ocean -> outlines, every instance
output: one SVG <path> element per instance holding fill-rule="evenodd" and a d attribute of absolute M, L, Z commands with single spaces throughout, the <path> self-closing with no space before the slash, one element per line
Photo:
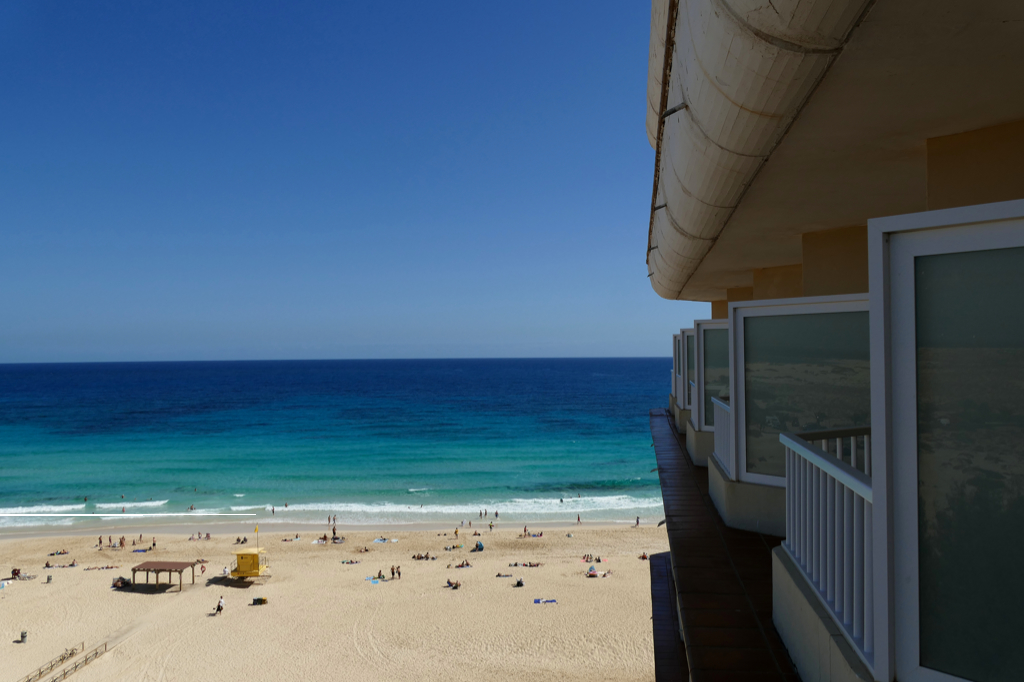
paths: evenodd
<path fill-rule="evenodd" d="M 138 514 L 238 513 L 262 525 L 306 523 L 323 525 L 328 513 L 341 525 L 442 524 L 478 519 L 480 510 L 499 511 L 501 521 L 526 522 L 615 521 L 662 519 L 663 513 L 647 411 L 667 404 L 671 358 L 202 362 L 0 365 L 0 514 L 90 514 L 96 517 L 0 517 L 0 529 L 42 525 L 81 529 Z M 145 523 L 191 524 L 190 517 L 146 517 Z"/>

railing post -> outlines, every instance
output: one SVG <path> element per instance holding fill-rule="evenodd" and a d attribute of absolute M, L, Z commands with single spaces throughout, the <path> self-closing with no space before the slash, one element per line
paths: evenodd
<path fill-rule="evenodd" d="M 807 522 L 807 512 L 806 499 L 807 495 L 806 476 L 807 463 L 805 459 L 801 458 L 800 463 L 800 485 L 801 493 L 799 501 L 800 508 L 800 519 L 801 523 L 800 532 L 800 555 L 801 565 L 806 566 L 807 556 L 807 534 L 806 530 Z"/>
<path fill-rule="evenodd" d="M 828 485 L 826 508 L 826 522 L 828 543 L 827 564 L 827 571 L 826 598 L 828 602 L 835 603 L 835 566 L 836 554 L 835 513 L 836 481 L 830 478 Z"/>
<path fill-rule="evenodd" d="M 874 643 L 873 574 L 873 528 L 872 503 L 864 502 L 864 570 L 865 598 L 864 621 L 863 649 L 866 654 L 871 654 L 874 650 Z"/>
<path fill-rule="evenodd" d="M 812 534 L 813 524 L 813 511 L 812 500 L 813 494 L 811 482 L 811 473 L 812 465 L 804 459 L 805 498 L 804 496 L 805 518 L 805 559 L 804 564 L 809 574 L 813 572 L 812 564 L 813 540 Z"/>
<path fill-rule="evenodd" d="M 844 596 L 843 623 L 852 627 L 853 612 L 853 548 L 854 544 L 853 521 L 854 513 L 853 506 L 853 492 L 848 488 L 844 488 Z"/>
<path fill-rule="evenodd" d="M 811 563 L 808 567 L 808 571 L 814 583 L 819 582 L 819 558 L 821 549 L 819 536 L 820 518 L 818 511 L 820 495 L 820 485 L 818 468 L 810 464 L 809 471 L 811 482 L 811 494 L 808 499 L 811 506 L 811 522 L 810 526 L 811 534 Z"/>
<path fill-rule="evenodd" d="M 828 537 L 827 516 L 827 493 L 831 477 L 819 469 L 818 473 L 819 479 L 819 499 L 816 511 L 816 515 L 818 519 L 820 552 L 818 558 L 819 590 L 826 585 L 828 579 L 827 574 Z"/>
<path fill-rule="evenodd" d="M 853 558 L 853 635 L 855 639 L 863 637 L 863 614 L 864 592 L 863 583 L 864 571 L 864 527 L 863 499 L 859 495 L 855 495 L 853 502 L 853 519 L 854 523 L 853 536 L 853 543 L 854 547 Z"/>
<path fill-rule="evenodd" d="M 844 515 L 845 487 L 837 481 L 836 485 L 834 519 L 836 536 L 835 545 L 835 590 L 834 609 L 837 614 L 844 614 L 844 574 L 845 532 Z"/>

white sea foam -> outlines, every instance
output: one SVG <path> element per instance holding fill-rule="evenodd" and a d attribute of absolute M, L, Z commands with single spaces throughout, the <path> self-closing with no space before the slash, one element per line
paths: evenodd
<path fill-rule="evenodd" d="M 40 505 L 16 507 L 0 508 L 0 514 L 35 514 L 72 512 L 78 510 L 84 509 L 85 504 L 77 504 L 73 505 Z"/>
<path fill-rule="evenodd" d="M 240 498 L 245 496 L 245 494 L 235 493 L 234 496 Z"/>
<path fill-rule="evenodd" d="M 409 487 L 408 492 L 412 493 L 421 492 L 425 492 L 431 490 L 428 488 L 410 488 Z"/>
<path fill-rule="evenodd" d="M 487 501 L 470 504 L 434 504 L 416 505 L 398 504 L 391 502 L 364 503 L 352 502 L 321 502 L 291 505 L 288 509 L 279 509 L 285 521 L 290 513 L 303 512 L 330 512 L 348 516 L 373 516 L 384 520 L 395 517 L 452 516 L 467 518 L 476 517 L 481 509 L 498 510 L 502 515 L 526 518 L 572 514 L 650 509 L 662 507 L 662 498 L 656 497 L 640 498 L 625 495 L 580 498 L 565 498 L 563 503 L 556 498 L 531 498 L 500 501 Z M 407 519 L 416 522 L 416 517 Z"/>
<path fill-rule="evenodd" d="M 58 518 L 20 517 L 0 517 L 0 528 L 9 528 L 35 526 L 45 525 L 46 526 L 69 526 L 73 524 L 75 519 L 71 517 Z"/>
<path fill-rule="evenodd" d="M 99 503 L 95 504 L 96 510 L 118 509 L 122 507 L 126 509 L 143 508 L 152 508 L 162 506 L 167 504 L 169 500 L 160 500 L 154 501 L 135 502 Z"/>

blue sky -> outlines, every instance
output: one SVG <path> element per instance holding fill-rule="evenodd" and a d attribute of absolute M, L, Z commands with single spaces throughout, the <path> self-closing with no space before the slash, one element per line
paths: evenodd
<path fill-rule="evenodd" d="M 711 313 L 709 304 L 662 301 L 649 286 L 644 261 L 654 158 L 644 130 L 649 3 L 587 2 L 278 3 L 0 2 L 0 362 L 222 359 L 448 357 L 669 356 L 671 332 Z"/>

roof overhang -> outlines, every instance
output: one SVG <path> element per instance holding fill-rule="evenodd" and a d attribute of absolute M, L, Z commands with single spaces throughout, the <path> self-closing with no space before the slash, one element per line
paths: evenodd
<path fill-rule="evenodd" d="M 746 0 L 654 0 L 654 8 L 679 2 L 674 45 L 660 49 L 672 55 L 666 108 L 654 120 L 662 126 L 659 177 L 652 208 L 648 263 L 654 290 L 669 299 L 722 300 L 728 287 L 751 286 L 752 269 L 801 263 L 801 233 L 867 223 L 868 218 L 925 210 L 927 198 L 926 139 L 1024 119 L 1024 3 L 1004 0 L 973 4 L 946 0 L 778 0 L 767 4 Z M 652 11 L 651 69 L 655 56 L 655 15 Z"/>

